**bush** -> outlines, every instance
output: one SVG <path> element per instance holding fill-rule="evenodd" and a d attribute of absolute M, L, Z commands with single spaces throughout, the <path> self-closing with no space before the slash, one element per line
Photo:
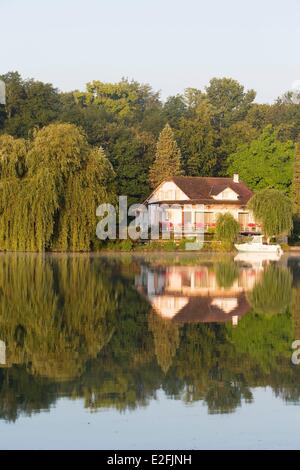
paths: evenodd
<path fill-rule="evenodd" d="M 232 243 L 227 241 L 223 241 L 213 240 L 210 245 L 210 250 L 207 251 L 220 252 L 228 252 L 232 251 L 233 247 L 233 245 Z"/>
<path fill-rule="evenodd" d="M 239 233 L 240 229 L 239 224 L 230 213 L 223 213 L 225 214 L 220 214 L 217 220 L 216 228 L 215 233 L 215 239 L 231 246 L 230 250 Z"/>
<path fill-rule="evenodd" d="M 111 240 L 107 241 L 103 248 L 104 251 L 123 251 L 128 252 L 133 250 L 133 242 L 129 239 L 125 240 Z"/>

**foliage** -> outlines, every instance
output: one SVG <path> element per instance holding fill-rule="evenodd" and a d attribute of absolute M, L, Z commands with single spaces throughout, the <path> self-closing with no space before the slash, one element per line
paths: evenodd
<path fill-rule="evenodd" d="M 216 223 L 215 238 L 216 240 L 232 244 L 236 239 L 239 233 L 240 229 L 239 224 L 231 214 L 227 212 L 219 215 Z"/>
<path fill-rule="evenodd" d="M 173 132 L 168 123 L 166 125 L 160 134 L 157 144 L 156 153 L 154 162 L 150 169 L 149 177 L 151 185 L 154 188 L 160 184 L 164 180 L 173 176 L 177 176 L 182 174 L 181 165 L 181 153 L 179 148 L 174 138 Z"/>
<path fill-rule="evenodd" d="M 0 223 L 0 250 L 41 251 L 46 249 L 84 251 L 91 249 L 95 240 L 96 208 L 102 202 L 109 202 L 114 196 L 114 189 L 113 185 L 114 173 L 102 149 L 96 149 L 89 146 L 83 133 L 72 124 L 52 124 L 36 132 L 33 141 L 26 142 L 6 136 L 0 137 L 1 176 L 0 181 L 1 200 Z"/>
<path fill-rule="evenodd" d="M 121 128 L 114 125 L 114 131 L 111 127 L 110 136 L 110 141 L 107 147 L 107 154 L 113 166 L 116 176 L 116 186 L 120 195 L 127 195 L 128 199 L 128 205 L 140 202 L 148 197 L 151 191 L 148 177 L 150 165 L 152 164 L 155 151 L 155 142 L 152 135 L 146 132 L 138 130 L 134 128 Z"/>
<path fill-rule="evenodd" d="M 123 79 L 121 82 L 113 84 L 109 83 L 104 83 L 97 80 L 87 83 L 87 92 L 75 92 L 74 95 L 77 101 L 83 106 L 87 106 L 94 103 L 97 107 L 102 108 L 110 115 L 117 116 L 119 120 L 123 120 L 127 123 L 131 123 L 133 119 L 137 119 L 141 120 L 149 107 L 154 104 L 158 106 L 158 94 L 153 92 L 149 85 L 142 85 L 135 81 L 130 81 Z"/>
<path fill-rule="evenodd" d="M 229 174 L 238 173 L 243 181 L 253 190 L 259 190 L 267 188 L 273 188 L 281 190 L 286 193 L 289 193 L 292 180 L 293 165 L 294 159 L 294 146 L 293 142 L 289 140 L 282 142 L 277 138 L 277 133 L 271 126 L 267 126 L 258 138 L 238 147 L 237 151 L 229 156 L 229 165 L 228 170 Z"/>
<path fill-rule="evenodd" d="M 253 212 L 255 220 L 263 225 L 263 232 L 268 237 L 277 236 L 287 234 L 291 231 L 292 225 L 292 205 L 290 199 L 280 191 L 275 189 L 265 189 L 254 194 L 248 203 L 249 209 Z"/>
<path fill-rule="evenodd" d="M 213 78 L 205 89 L 188 88 L 181 94 L 171 96 L 163 103 L 159 96 L 149 85 L 123 79 L 116 83 L 107 83 L 97 80 L 90 81 L 84 90 L 61 92 L 52 85 L 31 79 L 25 79 L 17 72 L 8 72 L 0 77 L 6 83 L 7 97 L 7 106 L 0 105 L 0 134 L 26 139 L 25 145 L 28 152 L 38 130 L 53 123 L 70 123 L 83 130 L 89 145 L 103 149 L 114 169 L 118 194 L 128 194 L 130 204 L 143 201 L 160 178 L 181 174 L 205 176 L 226 176 L 236 172 L 253 189 L 275 188 L 290 194 L 294 162 L 294 147 L 300 136 L 300 107 L 288 91 L 273 104 L 254 103 L 255 91 L 245 90 L 242 84 L 228 77 Z M 170 151 L 165 151 L 155 171 L 155 142 L 168 122 L 175 134 L 170 136 Z M 46 197 L 45 201 L 55 212 L 56 202 Z M 24 157 L 18 165 L 20 171 L 27 171 L 24 165 Z M 50 177 L 49 187 L 54 184 Z M 14 184 L 21 183 L 18 179 Z"/>
<path fill-rule="evenodd" d="M 209 101 L 213 106 L 215 110 L 215 124 L 219 127 L 226 127 L 235 122 L 242 120 L 246 115 L 251 106 L 251 104 L 255 98 L 256 94 L 254 90 L 244 91 L 244 87 L 235 80 L 228 78 L 212 78 L 206 88 L 207 97 Z"/>
<path fill-rule="evenodd" d="M 4 81 L 6 85 L 6 99 L 7 103 L 5 108 L 4 127 L 4 132 L 14 136 L 27 138 L 32 129 L 38 127 L 42 127 L 58 119 L 60 107 L 60 99 L 58 91 L 51 84 L 33 80 L 34 79 L 23 80 L 18 72 L 11 72 L 0 76 L 0 79 Z"/>
<path fill-rule="evenodd" d="M 215 169 L 217 156 L 215 148 L 215 144 L 216 134 L 212 125 L 212 112 L 211 107 L 207 101 L 202 100 L 186 117 L 182 117 L 179 122 L 179 128 L 176 135 L 182 154 L 182 159 L 186 175 L 192 176 L 205 176 L 213 173 Z"/>

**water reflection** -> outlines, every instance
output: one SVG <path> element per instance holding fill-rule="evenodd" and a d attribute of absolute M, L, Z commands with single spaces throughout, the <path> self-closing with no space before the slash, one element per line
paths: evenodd
<path fill-rule="evenodd" d="M 86 407 L 92 410 L 111 407 L 121 410 L 146 405 L 159 389 L 163 389 L 167 396 L 190 402 L 202 399 L 211 413 L 232 412 L 240 405 L 252 402 L 251 388 L 269 385 L 281 399 L 297 402 L 300 397 L 300 368 L 291 364 L 291 344 L 300 332 L 300 292 L 298 284 L 298 263 L 293 259 L 276 262 L 271 259 L 266 260 L 221 258 L 204 259 L 199 257 L 135 258 L 128 257 L 110 258 L 83 256 L 45 256 L 4 254 L 0 259 L 0 419 L 15 420 L 22 413 L 28 415 L 50 407 L 58 397 L 83 398 Z"/>
<path fill-rule="evenodd" d="M 231 260 L 217 262 L 194 266 L 157 266 L 141 265 L 141 275 L 136 276 L 136 288 L 147 297 L 156 313 L 163 317 L 180 323 L 195 322 L 207 323 L 231 321 L 233 325 L 237 325 L 239 318 L 250 310 L 250 306 L 246 298 L 246 292 L 253 289 L 254 285 L 261 277 L 261 271 L 251 267 L 240 267 Z"/>

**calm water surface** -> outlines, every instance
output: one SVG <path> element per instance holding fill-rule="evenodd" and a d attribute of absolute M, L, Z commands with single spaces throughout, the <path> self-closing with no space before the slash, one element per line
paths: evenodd
<path fill-rule="evenodd" d="M 293 339 L 300 339 L 300 258 L 284 256 L 280 259 L 254 256 L 216 256 L 192 254 L 148 256 L 30 255 L 1 254 L 0 259 L 0 449 L 88 448 L 95 449 L 189 449 L 214 448 L 247 449 L 300 448 L 300 367 L 291 362 Z"/>

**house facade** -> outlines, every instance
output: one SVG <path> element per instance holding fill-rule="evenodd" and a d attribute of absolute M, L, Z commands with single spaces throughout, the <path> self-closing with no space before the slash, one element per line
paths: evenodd
<path fill-rule="evenodd" d="M 230 212 L 239 223 L 241 233 L 260 233 L 260 225 L 256 223 L 251 212 L 247 208 L 247 204 L 253 193 L 239 178 L 236 173 L 232 178 L 226 177 L 183 177 L 185 176 L 174 177 L 162 182 L 145 201 L 147 205 L 151 223 L 154 224 L 160 223 L 163 229 L 176 232 L 177 229 L 184 226 L 185 230 L 191 234 L 202 228 L 207 232 L 214 229 L 219 214 Z"/>
<path fill-rule="evenodd" d="M 210 262 L 193 266 L 165 266 L 146 264 L 141 267 L 141 272 L 135 278 L 135 286 L 140 293 L 147 298 L 155 312 L 166 320 L 182 323 L 198 322 L 205 323 L 215 322 L 220 323 L 231 321 L 233 325 L 237 324 L 239 319 L 249 311 L 251 307 L 247 300 L 247 295 L 261 278 L 263 270 L 248 263 L 239 267 L 238 274 L 230 286 L 225 288 L 219 284 L 216 265 Z"/>

